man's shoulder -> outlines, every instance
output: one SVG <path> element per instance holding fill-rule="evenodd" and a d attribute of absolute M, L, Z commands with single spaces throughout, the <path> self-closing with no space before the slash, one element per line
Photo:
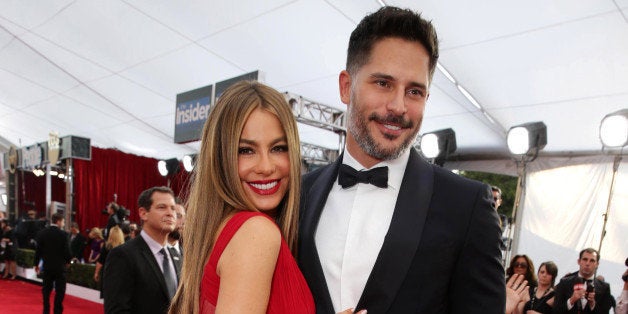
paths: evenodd
<path fill-rule="evenodd" d="M 318 168 L 307 173 L 302 176 L 302 182 L 304 186 L 308 186 L 312 184 L 319 176 L 330 168 L 334 166 L 333 162 L 332 164 L 326 165 Z"/>
<path fill-rule="evenodd" d="M 122 244 L 112 249 L 111 252 L 116 251 L 139 252 L 140 248 L 147 247 L 147 245 L 145 241 L 139 236 L 135 237 L 135 238 L 125 242 Z"/>

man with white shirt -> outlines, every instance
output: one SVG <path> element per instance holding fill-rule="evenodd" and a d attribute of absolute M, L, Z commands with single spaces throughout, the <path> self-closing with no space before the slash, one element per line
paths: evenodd
<path fill-rule="evenodd" d="M 181 242 L 183 230 L 184 229 L 186 212 L 185 208 L 180 201 L 176 199 L 175 211 L 176 215 L 176 225 L 175 230 L 168 235 L 168 241 L 170 246 L 175 250 L 178 255 L 182 256 L 182 244 Z"/>
<path fill-rule="evenodd" d="M 590 313 L 605 314 L 609 313 L 613 300 L 610 292 L 610 288 L 609 284 L 595 278 L 595 274 L 599 265 L 599 255 L 598 251 L 592 248 L 586 248 L 580 252 L 578 261 L 579 271 L 575 274 L 564 277 L 556 287 L 556 291 L 554 305 L 554 313 Z"/>
<path fill-rule="evenodd" d="M 105 313 L 166 313 L 171 299 L 176 291 L 179 270 L 168 249 L 168 234 L 175 229 L 176 221 L 174 193 L 169 187 L 153 187 L 142 192 L 139 197 L 138 202 L 140 218 L 143 224 L 141 234 L 133 239 L 113 249 L 109 254 L 106 261 L 103 282 L 103 289 Z"/>
<path fill-rule="evenodd" d="M 488 185 L 465 179 L 439 167 L 428 163 L 411 147 L 420 128 L 431 82 L 438 58 L 438 40 L 432 24 L 413 11 L 387 6 L 363 19 L 352 33 L 349 42 L 346 70 L 341 72 L 339 78 L 340 98 L 347 106 L 347 134 L 345 150 L 335 163 L 307 174 L 303 177 L 298 258 L 300 266 L 314 296 L 318 313 L 335 313 L 348 308 L 365 309 L 370 313 L 505 313 L 505 282 L 499 245 L 501 234 L 498 218 L 492 204 L 492 195 Z"/>

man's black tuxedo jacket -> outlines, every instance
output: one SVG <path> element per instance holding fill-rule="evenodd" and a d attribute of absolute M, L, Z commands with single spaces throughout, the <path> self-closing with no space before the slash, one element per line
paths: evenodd
<path fill-rule="evenodd" d="M 573 306 L 571 310 L 567 310 L 567 300 L 573 295 L 573 287 L 578 276 L 577 273 L 571 276 L 564 277 L 555 288 L 556 291 L 554 305 L 554 313 L 560 314 L 565 313 L 585 313 L 608 314 L 613 300 L 610 292 L 610 288 L 609 284 L 594 278 L 595 299 L 596 303 L 594 310 L 592 312 L 587 304 L 583 310 L 579 301 Z"/>
<path fill-rule="evenodd" d="M 155 314 L 167 312 L 170 301 L 162 271 L 148 245 L 139 234 L 137 237 L 117 247 L 110 251 L 105 262 L 105 267 L 103 275 L 103 289 L 105 313 L 148 313 Z M 180 263 L 175 264 L 176 272 L 180 274 Z"/>
<path fill-rule="evenodd" d="M 492 205 L 492 195 L 488 186 L 459 176 L 425 161 L 412 148 L 388 232 L 356 309 L 367 309 L 369 314 L 394 313 L 505 313 L 505 282 L 500 249 L 501 230 L 497 215 Z M 320 216 L 330 190 L 336 179 L 342 156 L 335 163 L 307 174 L 303 177 L 298 261 L 315 299 L 318 313 L 334 313 L 315 242 L 315 234 Z"/>
<path fill-rule="evenodd" d="M 72 258 L 82 259 L 83 257 L 83 252 L 87 242 L 84 236 L 79 233 L 77 233 L 75 237 L 71 240 L 70 244 L 70 248 L 72 256 Z"/>
<path fill-rule="evenodd" d="M 38 232 L 36 236 L 36 245 L 35 262 L 38 263 L 40 259 L 43 259 L 43 272 L 50 274 L 59 274 L 64 272 L 68 263 L 71 261 L 71 255 L 69 245 L 69 238 L 66 232 L 55 226 L 50 226 Z"/>

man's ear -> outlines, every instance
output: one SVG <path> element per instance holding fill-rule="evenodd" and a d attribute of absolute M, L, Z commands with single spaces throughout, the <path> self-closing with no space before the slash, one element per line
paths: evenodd
<path fill-rule="evenodd" d="M 352 79 L 348 71 L 344 70 L 339 74 L 339 86 L 340 96 L 341 100 L 344 104 L 349 105 L 351 100 L 351 79 Z"/>
<path fill-rule="evenodd" d="M 139 216 L 142 221 L 143 221 L 147 220 L 146 216 L 148 212 L 145 208 L 141 207 L 139 209 Z"/>

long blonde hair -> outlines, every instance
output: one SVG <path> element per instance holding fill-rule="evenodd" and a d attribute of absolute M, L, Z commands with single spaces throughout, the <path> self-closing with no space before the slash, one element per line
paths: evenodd
<path fill-rule="evenodd" d="M 114 226 L 110 229 L 109 233 L 108 238 L 106 242 L 106 247 L 109 251 L 110 250 L 124 243 L 124 235 L 120 227 L 118 226 Z"/>
<path fill-rule="evenodd" d="M 297 241 L 300 188 L 300 145 L 297 126 L 291 109 L 282 94 L 267 86 L 254 81 L 241 81 L 228 88 L 217 101 L 206 122 L 203 130 L 200 149 L 187 203 L 187 217 L 183 237 L 184 252 L 188 258 L 183 258 L 181 283 L 172 301 L 169 313 L 199 313 L 200 288 L 204 267 L 207 262 L 220 225 L 231 212 L 243 210 L 258 211 L 246 195 L 238 174 L 238 152 L 239 140 L 246 121 L 252 112 L 258 108 L 276 115 L 282 125 L 287 141 L 290 165 L 290 177 L 288 190 L 279 206 L 276 220 L 287 243 L 294 255 Z"/>

